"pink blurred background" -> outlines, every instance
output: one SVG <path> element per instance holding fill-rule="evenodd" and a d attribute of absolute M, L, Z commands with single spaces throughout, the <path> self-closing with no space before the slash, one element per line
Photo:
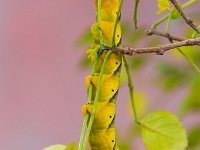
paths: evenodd
<path fill-rule="evenodd" d="M 80 133 L 83 119 L 80 109 L 82 105 L 86 102 L 85 76 L 89 74 L 90 70 L 79 69 L 79 60 L 85 53 L 85 47 L 79 48 L 76 44 L 77 40 L 80 36 L 95 20 L 93 1 L 73 0 L 0 0 L 0 59 L 0 149 L 12 150 L 39 150 L 47 145 L 59 143 L 66 144 L 71 141 L 78 143 Z M 146 1 L 142 0 L 139 9 L 139 25 L 147 24 L 148 26 L 160 17 L 155 14 L 157 10 L 155 1 Z M 123 134 L 123 132 L 131 121 L 127 113 L 124 100 L 128 100 L 128 95 L 125 99 L 121 93 L 119 97 L 120 104 L 118 114 L 117 125 Z M 122 14 L 122 20 L 132 20 L 134 1 L 125 1 Z M 141 89 L 148 89 L 144 83 L 139 80 L 135 84 Z M 127 95 L 128 89 L 124 87 L 121 91 Z"/>

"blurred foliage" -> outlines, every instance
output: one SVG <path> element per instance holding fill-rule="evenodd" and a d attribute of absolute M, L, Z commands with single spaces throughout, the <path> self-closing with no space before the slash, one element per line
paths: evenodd
<path fill-rule="evenodd" d="M 89 45 L 92 41 L 93 39 L 92 34 L 90 30 L 90 28 L 88 29 L 81 35 L 77 41 L 78 44 L 82 46 L 83 45 Z"/>
<path fill-rule="evenodd" d="M 200 145 L 200 123 L 198 126 L 197 124 L 195 128 L 194 126 L 190 132 L 189 131 L 188 137 L 189 143 L 188 144 L 188 148 L 191 149 L 195 148 Z"/>
<path fill-rule="evenodd" d="M 79 60 L 79 64 L 81 68 L 85 69 L 91 67 L 92 66 L 91 62 L 86 55 L 84 56 Z"/>
<path fill-rule="evenodd" d="M 199 94 L 200 90 L 200 76 L 198 76 L 193 79 L 192 84 L 184 101 L 181 108 L 181 113 L 185 113 L 191 111 L 196 111 L 200 110 L 200 92 Z"/>
<path fill-rule="evenodd" d="M 189 79 L 190 81 L 191 76 L 191 72 L 187 71 L 186 73 L 185 70 L 185 69 L 178 66 L 173 65 L 167 62 L 161 62 L 157 64 L 156 69 L 157 69 L 159 73 L 158 82 L 160 85 L 160 86 L 164 88 L 164 90 L 172 90 L 176 87 L 180 87 L 183 84 L 188 82 Z"/>
<path fill-rule="evenodd" d="M 132 150 L 131 145 L 130 147 L 130 143 L 129 145 L 125 140 L 124 142 L 121 138 L 118 143 L 119 149 L 122 150 Z"/>
<path fill-rule="evenodd" d="M 141 67 L 145 62 L 147 58 L 146 56 L 142 55 L 138 56 L 137 56 L 133 58 L 131 58 L 130 67 L 134 69 L 135 70 L 140 69 L 138 68 L 142 68 Z"/>

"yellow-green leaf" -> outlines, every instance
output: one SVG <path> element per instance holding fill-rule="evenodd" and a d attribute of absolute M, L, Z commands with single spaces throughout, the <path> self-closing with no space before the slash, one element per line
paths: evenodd
<path fill-rule="evenodd" d="M 74 142 L 70 142 L 72 143 L 68 143 L 70 144 L 68 145 L 66 150 L 78 150 L 77 146 L 76 145 Z"/>
<path fill-rule="evenodd" d="M 43 150 L 78 150 L 78 149 L 75 143 L 73 142 L 72 142 L 67 146 L 60 144 L 51 145 L 47 147 L 42 149 Z"/>
<path fill-rule="evenodd" d="M 179 12 L 178 12 L 176 8 L 173 8 L 171 12 L 171 16 L 170 14 L 171 19 L 176 19 L 180 17 L 181 16 Z"/>
<path fill-rule="evenodd" d="M 169 0 L 158 0 L 158 6 L 159 10 L 158 10 L 157 14 L 160 14 L 164 12 L 165 11 L 170 10 L 170 4 Z"/>
<path fill-rule="evenodd" d="M 186 132 L 183 126 L 176 116 L 169 112 L 162 110 L 164 111 L 159 111 L 151 113 L 146 116 L 140 121 L 142 133 L 142 137 L 145 147 L 149 150 L 185 150 L 188 144 Z"/>
<path fill-rule="evenodd" d="M 41 150 L 67 150 L 67 147 L 65 145 L 57 144 L 55 145 L 51 145 Z"/>

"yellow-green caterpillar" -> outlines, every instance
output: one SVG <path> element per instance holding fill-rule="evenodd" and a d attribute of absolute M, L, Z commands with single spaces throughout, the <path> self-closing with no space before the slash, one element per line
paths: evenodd
<path fill-rule="evenodd" d="M 106 63 L 105 70 L 102 79 L 99 98 L 98 100 L 97 107 L 95 115 L 94 120 L 90 134 L 89 139 L 90 146 L 92 150 L 119 150 L 116 140 L 115 125 L 116 102 L 120 81 L 120 72 L 122 64 L 122 54 L 113 52 L 110 57 Z M 114 30 L 116 17 L 118 16 L 119 0 L 101 0 L 101 20 L 93 24 L 91 28 L 92 33 L 96 44 L 103 44 L 108 46 L 112 46 L 112 41 Z M 82 112 L 84 116 L 88 113 L 91 115 L 93 108 L 93 104 L 95 97 L 99 78 L 99 74 L 101 70 L 103 62 L 108 51 L 104 50 L 105 51 L 101 51 L 100 57 L 99 57 L 94 75 L 90 75 L 86 77 L 86 87 L 88 92 L 90 84 L 93 84 L 92 103 L 83 105 Z M 114 38 L 115 44 L 119 45 L 121 41 L 121 28 L 119 22 L 117 22 L 116 31 Z M 98 0 L 95 0 L 95 5 L 96 13 L 97 15 L 97 6 Z M 96 51 L 96 53 L 100 53 L 100 51 Z"/>

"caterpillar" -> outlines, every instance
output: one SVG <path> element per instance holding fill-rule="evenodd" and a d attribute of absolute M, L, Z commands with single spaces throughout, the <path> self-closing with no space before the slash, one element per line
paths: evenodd
<path fill-rule="evenodd" d="M 105 70 L 103 74 L 102 80 L 100 88 L 100 94 L 98 99 L 96 112 L 94 117 L 94 121 L 90 132 L 89 139 L 89 143 L 92 150 L 119 150 L 116 140 L 115 123 L 116 106 L 116 102 L 120 83 L 120 75 L 122 63 L 122 54 L 113 51 L 106 63 Z M 100 43 L 108 46 L 112 46 L 112 40 L 115 26 L 115 22 L 117 15 L 118 17 L 119 0 L 101 0 L 101 10 L 100 8 L 101 17 L 100 21 L 96 22 L 91 26 L 91 30 L 95 42 L 98 46 Z M 82 106 L 82 114 L 85 116 L 88 112 L 91 116 L 93 108 L 95 96 L 96 94 L 99 76 L 105 57 L 108 52 L 108 50 L 99 51 L 99 50 L 95 52 L 100 54 L 99 58 L 97 62 L 95 73 L 86 77 L 86 88 L 88 92 L 91 84 L 93 85 L 92 98 L 91 103 L 88 103 Z M 121 41 L 121 28 L 118 20 L 116 28 L 116 32 L 114 38 L 115 45 L 120 45 Z M 94 4 L 95 4 L 96 15 L 97 17 L 98 5 L 98 0 L 95 0 Z"/>

